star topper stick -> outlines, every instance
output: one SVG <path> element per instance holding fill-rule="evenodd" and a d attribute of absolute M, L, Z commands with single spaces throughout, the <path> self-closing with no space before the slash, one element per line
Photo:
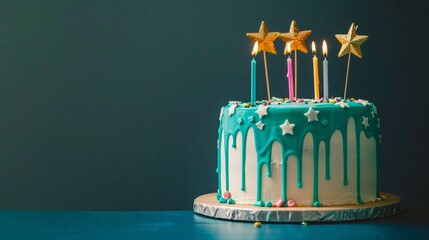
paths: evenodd
<path fill-rule="evenodd" d="M 278 37 L 279 33 L 277 32 L 268 32 L 268 29 L 264 21 L 262 21 L 258 33 L 247 33 L 247 36 L 254 42 L 258 42 L 258 48 L 257 52 L 263 51 L 266 81 L 267 88 L 268 100 L 272 99 L 271 98 L 270 93 L 269 81 L 267 65 L 266 56 L 266 52 L 273 53 L 271 54 L 275 54 L 277 53 L 274 45 L 274 40 Z"/>
<path fill-rule="evenodd" d="M 305 42 L 305 41 L 312 32 L 311 30 L 299 31 L 295 20 L 292 20 L 290 27 L 290 29 L 288 33 L 280 33 L 279 35 L 280 39 L 284 41 L 286 44 L 285 48 L 287 47 L 287 43 L 290 43 L 291 50 L 294 50 L 294 58 L 295 84 L 294 83 L 295 90 L 295 98 L 299 98 L 297 96 L 297 50 L 306 53 L 308 52 Z"/>
<path fill-rule="evenodd" d="M 347 86 L 348 80 L 351 53 L 360 58 L 362 58 L 363 57 L 361 52 L 360 45 L 362 45 L 368 38 L 368 36 L 364 35 L 357 35 L 356 31 L 358 26 L 353 23 L 352 23 L 350 28 L 347 34 L 336 34 L 335 36 L 337 39 L 342 45 L 337 57 L 341 57 L 348 53 L 348 61 L 347 66 L 346 77 L 344 93 L 344 99 L 346 99 Z"/>

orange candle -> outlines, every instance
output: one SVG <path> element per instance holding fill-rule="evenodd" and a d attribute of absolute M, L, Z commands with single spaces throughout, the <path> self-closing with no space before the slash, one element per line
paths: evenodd
<path fill-rule="evenodd" d="M 314 55 L 313 60 L 313 66 L 314 84 L 314 96 L 315 100 L 318 100 L 320 98 L 319 95 L 319 78 L 318 63 L 318 59 L 316 56 L 316 49 L 314 41 L 312 43 L 312 51 Z"/>

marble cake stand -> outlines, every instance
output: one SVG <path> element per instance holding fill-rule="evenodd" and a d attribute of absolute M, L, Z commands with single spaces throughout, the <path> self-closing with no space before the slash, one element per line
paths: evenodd
<path fill-rule="evenodd" d="M 387 197 L 380 201 L 366 203 L 361 205 L 350 205 L 322 207 L 259 207 L 247 205 L 219 203 L 216 198 L 216 193 L 210 193 L 197 197 L 194 201 L 193 208 L 195 213 L 214 218 L 230 220 L 236 221 L 283 222 L 297 223 L 302 222 L 339 222 L 359 220 L 364 220 L 382 218 L 393 216 L 399 213 L 402 207 L 400 198 L 395 195 L 387 193 L 380 193 Z"/>

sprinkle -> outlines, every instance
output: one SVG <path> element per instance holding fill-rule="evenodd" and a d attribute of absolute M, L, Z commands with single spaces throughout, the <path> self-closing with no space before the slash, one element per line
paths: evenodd
<path fill-rule="evenodd" d="M 386 200 L 388 198 L 383 194 L 380 195 L 381 200 Z"/>
<path fill-rule="evenodd" d="M 284 201 L 281 199 L 279 199 L 275 204 L 276 207 L 282 207 L 284 205 Z"/>
<path fill-rule="evenodd" d="M 308 222 L 304 221 L 303 220 L 302 225 L 307 226 L 308 224 Z"/>
<path fill-rule="evenodd" d="M 254 223 L 254 227 L 258 228 L 262 226 L 262 223 L 258 221 Z"/>
<path fill-rule="evenodd" d="M 296 202 L 294 200 L 290 199 L 289 201 L 288 199 L 287 206 L 290 207 L 295 207 L 296 206 Z"/>
<path fill-rule="evenodd" d="M 223 194 L 223 198 L 227 200 L 231 198 L 231 193 L 228 191 L 224 191 Z"/>
<path fill-rule="evenodd" d="M 266 207 L 272 207 L 273 205 L 271 201 L 267 201 L 265 204 Z"/>
<path fill-rule="evenodd" d="M 233 204 L 236 202 L 231 198 L 230 197 L 227 201 L 227 204 Z"/>
<path fill-rule="evenodd" d="M 314 207 L 320 207 L 321 205 L 319 201 L 315 201 L 313 204 Z"/>

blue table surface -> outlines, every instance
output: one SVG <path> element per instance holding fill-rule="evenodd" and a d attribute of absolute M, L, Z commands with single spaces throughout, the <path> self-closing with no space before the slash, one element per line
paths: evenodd
<path fill-rule="evenodd" d="M 255 227 L 253 222 L 236 222 L 212 218 L 196 214 L 192 211 L 16 211 L 6 210 L 0 211 L 0 239 L 133 239 L 243 239 L 354 239 L 429 239 L 429 222 L 426 218 L 429 209 L 404 209 L 397 215 L 389 218 L 341 223 L 327 223 L 319 224 L 311 223 L 307 225 L 299 223 L 264 223 L 259 227 Z"/>

